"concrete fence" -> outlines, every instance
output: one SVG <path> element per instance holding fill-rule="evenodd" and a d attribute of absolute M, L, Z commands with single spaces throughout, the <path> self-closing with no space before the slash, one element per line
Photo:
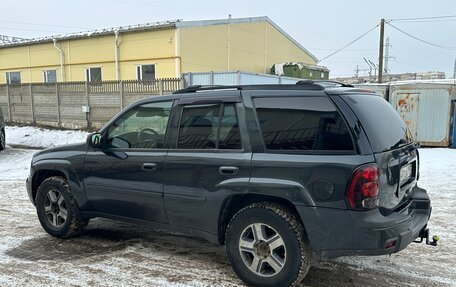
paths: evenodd
<path fill-rule="evenodd" d="M 89 128 L 100 128 L 116 114 L 129 104 L 145 97 L 168 94 L 183 87 L 183 81 L 178 78 L 169 78 L 149 82 L 141 81 L 108 81 L 96 83 L 80 82 L 70 82 L 46 84 L 40 84 L 0 85 L 0 106 L 6 121 L 14 123 L 24 123 L 37 124 L 74 129 Z"/>

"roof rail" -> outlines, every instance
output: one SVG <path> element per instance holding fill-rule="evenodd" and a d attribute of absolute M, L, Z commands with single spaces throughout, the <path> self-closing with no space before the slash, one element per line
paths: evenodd
<path fill-rule="evenodd" d="M 235 89 L 240 90 L 241 88 L 240 86 L 236 86 L 218 85 L 194 85 L 178 90 L 172 93 L 174 94 L 191 93 L 193 93 L 199 91 L 216 90 Z"/>
<path fill-rule="evenodd" d="M 295 84 L 268 84 L 246 85 L 196 85 L 190 86 L 186 88 L 178 90 L 172 93 L 175 94 L 194 93 L 202 91 L 221 90 L 269 90 L 324 90 L 325 86 L 317 82 L 306 80 L 308 81 L 300 81 Z"/>
<path fill-rule="evenodd" d="M 328 80 L 301 80 L 303 81 L 299 81 L 295 84 L 300 85 L 312 85 L 316 84 L 321 86 L 325 88 L 344 87 L 354 87 L 354 86 L 340 82 L 336 81 Z"/>

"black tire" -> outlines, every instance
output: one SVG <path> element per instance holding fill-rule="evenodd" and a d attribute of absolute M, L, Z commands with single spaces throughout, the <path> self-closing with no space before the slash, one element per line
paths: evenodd
<path fill-rule="evenodd" d="M 6 140 L 5 131 L 3 130 L 1 130 L 0 135 L 0 151 L 4 150 L 6 146 Z"/>
<path fill-rule="evenodd" d="M 88 220 L 84 220 L 79 210 L 77 203 L 72 194 L 70 188 L 66 179 L 61 177 L 56 176 L 48 178 L 42 182 L 38 189 L 36 199 L 36 207 L 39 220 L 44 230 L 52 236 L 60 238 L 67 238 L 76 236 L 82 233 L 84 229 L 88 224 Z M 63 218 L 63 214 L 66 214 L 64 220 Z M 54 202 L 51 198 L 55 198 Z"/>
<path fill-rule="evenodd" d="M 241 210 L 233 217 L 228 226 L 226 232 L 226 250 L 233 269 L 240 279 L 250 286 L 293 286 L 301 282 L 308 272 L 311 264 L 311 251 L 309 243 L 302 226 L 293 213 L 289 212 L 286 208 L 280 205 L 269 203 L 256 203 L 246 207 Z M 247 251 L 241 251 L 242 242 L 251 242 L 252 246 L 257 246 L 252 249 Z M 275 266 L 281 271 L 278 271 L 270 265 L 267 261 L 271 262 L 271 256 L 282 260 L 274 261 L 282 263 Z M 270 238 L 271 242 L 277 242 L 278 238 L 281 240 L 279 244 L 283 243 L 283 247 L 275 247 L 265 238 Z M 258 229 L 260 225 L 263 234 L 257 237 L 253 235 Z M 260 247 L 259 242 L 267 242 L 267 248 Z M 260 263 L 255 265 L 259 267 L 252 271 L 255 260 Z M 265 241 L 257 240 L 259 238 L 264 238 Z M 269 233 L 271 237 L 266 236 L 261 237 Z M 247 238 L 252 234 L 252 239 Z"/>

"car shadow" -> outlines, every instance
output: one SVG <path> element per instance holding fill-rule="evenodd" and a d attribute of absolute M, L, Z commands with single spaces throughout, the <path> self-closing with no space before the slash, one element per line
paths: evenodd
<path fill-rule="evenodd" d="M 148 260 L 147 254 L 152 254 L 166 258 L 171 258 L 185 268 L 189 263 L 200 268 L 213 268 L 215 272 L 223 273 L 227 281 L 236 285 L 242 284 L 232 270 L 223 246 L 213 244 L 201 239 L 173 233 L 158 231 L 142 226 L 102 219 L 93 219 L 89 225 L 85 233 L 78 237 L 66 239 L 58 239 L 43 233 L 31 239 L 26 240 L 14 248 L 7 250 L 5 254 L 21 260 L 29 261 L 48 260 L 65 262 L 82 260 L 86 263 L 97 263 L 103 260 L 111 260 L 115 257 L 123 258 L 132 265 L 139 260 L 144 261 Z M 399 274 L 388 274 L 383 270 L 366 269 L 346 263 L 332 260 L 318 262 L 314 265 L 299 286 L 387 286 L 396 285 L 401 282 L 406 282 L 411 284 L 422 285 L 429 282 L 419 281 L 415 278 Z M 177 278 L 171 274 L 160 274 L 177 283 L 186 282 L 186 278 Z M 189 272 L 197 272 L 197 268 L 190 269 Z M 149 258 L 151 263 L 154 264 L 154 260 Z"/>

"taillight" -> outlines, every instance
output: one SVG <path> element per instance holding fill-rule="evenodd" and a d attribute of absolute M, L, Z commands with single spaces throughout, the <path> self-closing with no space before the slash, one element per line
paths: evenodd
<path fill-rule="evenodd" d="M 378 168 L 376 164 L 369 164 L 358 167 L 353 172 L 346 190 L 346 200 L 349 208 L 357 210 L 366 210 L 376 208 L 378 205 L 378 194 L 379 190 L 378 183 Z"/>

